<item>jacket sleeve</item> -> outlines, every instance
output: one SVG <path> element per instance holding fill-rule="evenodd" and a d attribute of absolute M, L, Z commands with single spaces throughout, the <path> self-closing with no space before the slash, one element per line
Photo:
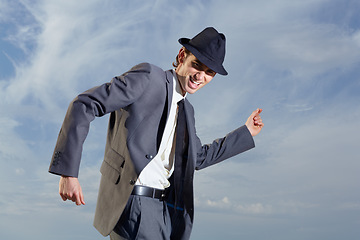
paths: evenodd
<path fill-rule="evenodd" d="M 225 137 L 214 140 L 211 144 L 202 145 L 200 139 L 196 137 L 197 152 L 196 171 L 212 165 L 220 162 L 231 157 L 255 147 L 253 139 L 247 127 L 245 125 L 227 134 Z"/>
<path fill-rule="evenodd" d="M 49 170 L 50 173 L 67 176 L 78 177 L 79 168 L 82 152 L 83 144 L 88 133 L 91 121 L 93 121 L 95 117 L 99 117 L 114 111 L 128 106 L 134 102 L 140 97 L 147 87 L 150 81 L 151 64 L 143 63 L 134 67 L 129 71 L 120 76 L 113 78 L 111 82 L 93 88 L 79 95 L 70 103 L 63 123 L 59 133 Z"/>

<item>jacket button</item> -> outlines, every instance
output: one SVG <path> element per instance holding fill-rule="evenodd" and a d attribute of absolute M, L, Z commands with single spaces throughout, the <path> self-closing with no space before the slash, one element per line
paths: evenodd
<path fill-rule="evenodd" d="M 152 159 L 154 157 L 151 155 L 147 154 L 145 157 L 148 159 Z"/>
<path fill-rule="evenodd" d="M 135 181 L 134 180 L 130 180 L 130 184 L 133 185 L 135 184 Z"/>

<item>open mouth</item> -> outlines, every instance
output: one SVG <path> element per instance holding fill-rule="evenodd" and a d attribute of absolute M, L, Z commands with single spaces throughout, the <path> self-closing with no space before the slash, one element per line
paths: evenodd
<path fill-rule="evenodd" d="M 198 85 L 200 85 L 202 83 L 200 82 L 195 81 L 190 75 L 190 81 L 195 84 Z"/>

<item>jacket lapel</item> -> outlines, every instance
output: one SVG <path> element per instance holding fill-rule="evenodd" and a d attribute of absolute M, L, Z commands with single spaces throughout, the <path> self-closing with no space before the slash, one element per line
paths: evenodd
<path fill-rule="evenodd" d="M 165 127 L 168 116 L 169 115 L 172 98 L 173 92 L 173 76 L 171 70 L 169 70 L 165 72 L 166 97 L 167 95 L 166 100 L 164 106 L 163 112 L 161 117 L 160 122 L 158 129 L 157 140 L 157 152 L 159 149 L 160 145 Z"/>
<path fill-rule="evenodd" d="M 166 76 L 167 96 L 167 116 L 169 115 L 171 103 L 172 102 L 173 90 L 173 77 L 172 70 L 168 70 L 167 72 L 166 70 Z"/>

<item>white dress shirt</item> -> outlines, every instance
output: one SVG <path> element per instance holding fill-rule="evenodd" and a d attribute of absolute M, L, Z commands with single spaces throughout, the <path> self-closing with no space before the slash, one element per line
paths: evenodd
<path fill-rule="evenodd" d="M 182 95 L 181 88 L 176 75 L 175 71 L 173 69 L 173 94 L 170 108 L 170 112 L 165 126 L 158 153 L 145 168 L 141 172 L 135 185 L 141 185 L 159 189 L 164 189 L 170 186 L 170 182 L 168 180 L 171 176 L 174 170 L 174 153 L 173 148 L 175 148 L 174 143 L 174 139 L 176 127 L 177 119 L 177 103 L 186 97 Z"/>

